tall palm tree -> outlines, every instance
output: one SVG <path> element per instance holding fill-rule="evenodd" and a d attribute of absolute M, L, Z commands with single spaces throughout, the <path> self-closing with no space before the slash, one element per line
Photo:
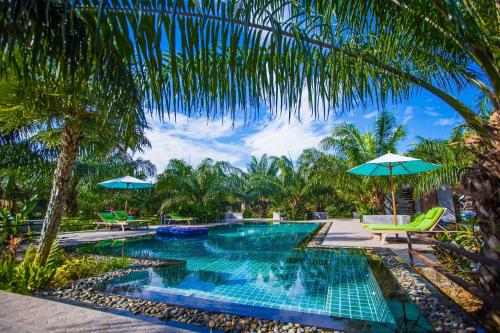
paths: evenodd
<path fill-rule="evenodd" d="M 97 78 L 82 75 L 86 80 L 67 82 L 56 77 L 40 76 L 32 79 L 12 71 L 7 79 L 16 92 L 10 102 L 0 104 L 0 130 L 5 133 L 22 137 L 30 137 L 30 141 L 38 143 L 48 148 L 59 152 L 54 172 L 53 185 L 42 229 L 39 251 L 39 259 L 43 264 L 47 258 L 56 235 L 64 209 L 75 163 L 79 153 L 85 151 L 90 154 L 119 147 L 123 150 L 133 149 L 145 143 L 142 133 L 146 125 L 140 98 L 137 94 L 133 80 L 124 81 L 123 87 L 114 89 L 110 87 L 104 89 L 94 83 Z M 74 94 L 75 84 L 80 90 L 76 99 Z M 127 68 L 121 68 L 128 75 L 132 75 Z"/>
<path fill-rule="evenodd" d="M 205 159 L 196 168 L 181 160 L 174 159 L 170 161 L 165 170 L 158 177 L 156 185 L 156 195 L 161 201 L 161 211 L 177 210 L 184 213 L 193 214 L 197 216 L 206 215 L 209 217 L 217 217 L 217 213 L 223 211 L 233 203 L 235 193 L 237 193 L 236 188 L 239 185 L 236 179 L 239 171 L 226 162 L 216 162 L 210 159 Z"/>
<path fill-rule="evenodd" d="M 398 124 L 394 115 L 387 111 L 381 111 L 376 119 L 373 131 L 362 134 L 360 130 L 354 125 L 350 123 L 342 123 L 335 125 L 331 135 L 321 141 L 321 145 L 324 150 L 331 152 L 334 157 L 329 160 L 336 167 L 331 167 L 335 175 L 339 188 L 344 188 L 343 192 L 357 202 L 359 208 L 366 211 L 366 203 L 369 202 L 371 207 L 380 211 L 384 210 L 385 200 L 385 195 L 384 190 L 388 187 L 387 179 L 380 177 L 364 177 L 348 174 L 347 170 L 376 158 L 386 153 L 397 151 L 397 145 L 406 135 L 404 127 Z"/>
<path fill-rule="evenodd" d="M 280 190 L 280 186 L 277 178 L 279 170 L 278 162 L 278 158 L 264 154 L 260 159 L 254 156 L 250 156 L 250 161 L 247 165 L 247 171 L 245 181 L 245 188 L 246 200 L 259 207 L 259 212 L 261 217 L 267 216 L 270 202 L 276 197 Z"/>
<path fill-rule="evenodd" d="M 410 156 L 422 159 L 443 166 L 431 172 L 421 174 L 411 179 L 414 184 L 414 195 L 421 196 L 433 190 L 435 190 L 440 186 L 452 186 L 456 191 L 464 174 L 468 171 L 476 157 L 465 147 L 465 141 L 467 137 L 462 134 L 460 130 L 455 130 L 451 138 L 447 140 L 433 139 L 425 139 L 418 136 L 418 141 L 415 146 L 409 153 Z"/>

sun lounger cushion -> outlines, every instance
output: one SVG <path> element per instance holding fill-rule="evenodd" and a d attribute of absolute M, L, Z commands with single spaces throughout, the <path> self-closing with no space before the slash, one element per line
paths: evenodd
<path fill-rule="evenodd" d="M 433 209 L 437 210 L 433 214 L 429 214 L 434 217 L 432 218 L 427 217 L 427 212 L 424 216 L 426 217 L 423 219 L 417 219 L 410 223 L 403 225 L 393 225 L 389 224 L 381 225 L 367 225 L 367 228 L 371 230 L 393 230 L 412 231 L 410 230 L 419 231 L 426 231 L 430 229 L 441 217 L 444 211 L 444 208 L 438 207 Z"/>
<path fill-rule="evenodd" d="M 112 223 L 120 222 L 116 219 L 116 217 L 111 213 L 98 213 L 97 215 L 100 217 L 103 222 Z"/>

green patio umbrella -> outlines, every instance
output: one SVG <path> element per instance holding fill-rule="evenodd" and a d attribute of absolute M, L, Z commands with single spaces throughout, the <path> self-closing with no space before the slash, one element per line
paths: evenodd
<path fill-rule="evenodd" d="M 153 184 L 133 177 L 129 176 L 122 177 L 106 181 L 97 184 L 106 188 L 125 189 L 125 210 L 128 214 L 127 206 L 128 200 L 128 193 L 129 189 L 141 189 L 150 188 L 154 186 Z"/>
<path fill-rule="evenodd" d="M 440 166 L 414 158 L 390 153 L 388 153 L 373 160 L 348 170 L 350 173 L 368 176 L 389 176 L 392 196 L 392 202 L 394 218 L 394 224 L 397 224 L 396 215 L 397 217 L 395 198 L 395 194 L 393 176 L 400 175 L 407 175 L 430 171 L 440 168 Z"/>

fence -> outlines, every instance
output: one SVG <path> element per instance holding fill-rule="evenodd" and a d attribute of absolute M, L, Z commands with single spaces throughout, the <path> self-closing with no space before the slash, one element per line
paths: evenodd
<path fill-rule="evenodd" d="M 473 252 L 471 252 L 448 243 L 445 243 L 428 236 L 437 233 L 444 233 L 441 231 L 425 232 L 407 231 L 407 237 L 409 260 L 410 265 L 414 267 L 414 258 L 417 258 L 427 266 L 445 276 L 452 281 L 495 309 L 500 309 L 500 301 L 476 286 L 473 285 L 461 278 L 447 271 L 436 263 L 428 258 L 419 251 L 412 249 L 413 237 L 428 244 L 442 248 L 453 253 L 484 265 L 495 267 L 500 269 L 500 262 Z"/>

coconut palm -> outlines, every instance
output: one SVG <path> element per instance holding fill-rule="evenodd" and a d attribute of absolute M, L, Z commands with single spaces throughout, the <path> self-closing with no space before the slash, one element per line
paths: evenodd
<path fill-rule="evenodd" d="M 155 196 L 161 200 L 161 210 L 167 213 L 172 210 L 201 217 L 203 215 L 210 217 L 217 217 L 218 213 L 224 211 L 233 203 L 234 195 L 238 191 L 234 188 L 239 185 L 235 180 L 236 176 L 240 171 L 225 162 L 216 162 L 210 159 L 205 159 L 196 168 L 181 160 L 172 159 L 169 163 L 164 171 L 158 177 Z"/>
<path fill-rule="evenodd" d="M 452 186 L 456 190 L 464 174 L 471 166 L 475 159 L 475 157 L 465 146 L 466 137 L 462 134 L 460 130 L 455 130 L 453 135 L 449 140 L 429 139 L 418 137 L 418 141 L 415 146 L 409 153 L 409 155 L 418 158 L 443 166 L 436 170 L 413 177 L 409 179 L 414 185 L 414 196 L 422 196 L 431 191 L 435 190 L 440 186 Z"/>
<path fill-rule="evenodd" d="M 277 196 L 281 189 L 277 177 L 279 170 L 276 157 L 263 154 L 260 159 L 254 156 L 250 156 L 250 161 L 247 165 L 247 170 L 245 180 L 245 187 L 246 201 L 253 205 L 258 206 L 260 217 L 266 217 L 268 212 L 270 202 Z"/>
<path fill-rule="evenodd" d="M 342 123 L 335 125 L 331 135 L 321 141 L 322 148 L 332 154 L 334 158 L 330 158 L 330 168 L 335 175 L 334 181 L 338 183 L 336 187 L 342 189 L 343 194 L 351 198 L 362 211 L 366 213 L 366 204 L 369 203 L 372 208 L 382 211 L 385 206 L 385 195 L 384 190 L 388 187 L 387 179 L 379 177 L 362 177 L 347 173 L 347 170 L 371 160 L 388 152 L 396 152 L 398 143 L 407 135 L 403 126 L 398 124 L 394 115 L 387 111 L 381 111 L 378 116 L 375 122 L 373 131 L 362 134 L 360 130 L 354 125 L 350 123 Z"/>
<path fill-rule="evenodd" d="M 133 149 L 145 143 L 141 134 L 145 127 L 144 114 L 133 81 L 129 80 L 123 85 L 128 87 L 128 91 L 112 88 L 104 89 L 94 84 L 95 78 L 87 77 L 88 81 L 66 82 L 55 77 L 40 76 L 35 79 L 27 79 L 21 75 L 12 75 L 7 78 L 16 90 L 16 96 L 8 103 L 2 103 L 0 110 L 0 130 L 8 135 L 15 135 L 19 137 L 29 137 L 31 142 L 35 142 L 49 150 L 59 151 L 54 173 L 53 185 L 42 230 L 39 252 L 39 258 L 42 263 L 46 260 L 52 243 L 55 239 L 64 208 L 74 166 L 79 153 L 93 154 L 99 151 L 108 151 L 120 146 L 122 150 Z M 72 91 L 76 84 L 80 89 L 77 99 Z M 122 70 L 130 74 L 128 69 L 122 67 Z M 110 93 L 114 98 L 109 98 Z"/>

